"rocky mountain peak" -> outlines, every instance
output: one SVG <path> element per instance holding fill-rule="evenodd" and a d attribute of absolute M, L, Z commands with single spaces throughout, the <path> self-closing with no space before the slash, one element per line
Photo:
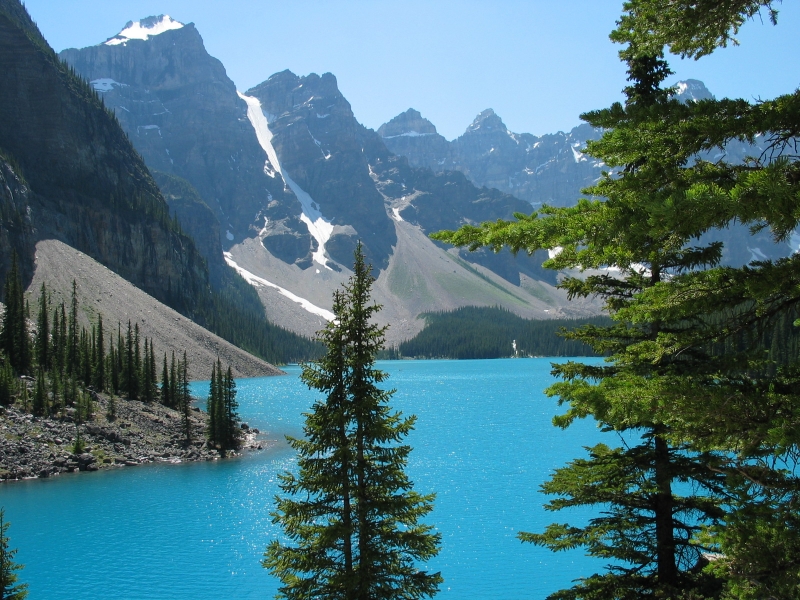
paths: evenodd
<path fill-rule="evenodd" d="M 682 102 L 706 100 L 706 99 L 714 99 L 714 97 L 701 80 L 689 79 L 683 81 L 679 81 L 674 87 L 676 91 L 674 98 Z"/>
<path fill-rule="evenodd" d="M 388 122 L 382 125 L 378 130 L 378 134 L 384 138 L 390 138 L 402 136 L 412 137 L 437 134 L 436 128 L 430 121 L 426 119 L 415 109 L 409 108 L 408 110 L 395 117 Z"/>
<path fill-rule="evenodd" d="M 500 117 L 490 108 L 488 108 L 480 113 L 475 119 L 471 125 L 467 128 L 466 133 L 474 132 L 480 129 L 486 131 L 498 130 L 503 132 L 507 131 L 507 128 Z"/>
<path fill-rule="evenodd" d="M 125 45 L 132 40 L 147 40 L 149 37 L 158 35 L 167 31 L 184 28 L 184 24 L 171 18 L 169 15 L 160 15 L 158 16 L 151 16 L 135 22 L 130 20 L 120 33 L 104 42 L 105 45 Z"/>

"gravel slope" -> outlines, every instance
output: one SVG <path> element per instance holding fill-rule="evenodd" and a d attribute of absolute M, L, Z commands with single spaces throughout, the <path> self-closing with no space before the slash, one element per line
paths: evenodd
<path fill-rule="evenodd" d="M 106 332 L 115 331 L 119 322 L 125 331 L 129 320 L 139 325 L 140 336 L 153 339 L 157 362 L 157 369 L 160 376 L 164 351 L 169 357 L 173 351 L 179 359 L 186 350 L 189 366 L 189 377 L 193 380 L 209 380 L 212 366 L 219 357 L 224 367 L 230 365 L 235 378 L 268 376 L 283 374 L 280 369 L 247 353 L 196 324 L 137 288 L 88 256 L 57 240 L 44 240 L 36 245 L 36 270 L 28 291 L 32 315 L 35 315 L 42 281 L 52 295 L 53 307 L 63 300 L 69 308 L 73 279 L 76 283 L 80 309 L 79 320 L 87 327 L 96 322 L 97 314 L 101 314 Z"/>

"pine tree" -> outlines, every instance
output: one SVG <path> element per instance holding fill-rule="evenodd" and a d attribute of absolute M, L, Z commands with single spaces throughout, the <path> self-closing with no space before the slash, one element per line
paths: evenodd
<path fill-rule="evenodd" d="M 23 289 L 17 263 L 16 251 L 13 255 L 11 270 L 7 276 L 4 291 L 5 312 L 0 333 L 0 350 L 4 351 L 15 371 L 21 374 L 29 374 L 31 361 L 30 342 L 28 335 L 26 309 Z"/>
<path fill-rule="evenodd" d="M 48 298 L 44 281 L 41 286 L 35 343 L 35 350 L 37 363 L 41 368 L 49 371 L 51 367 L 50 352 L 50 329 L 48 309 Z"/>
<path fill-rule="evenodd" d="M 172 406 L 172 402 L 170 394 L 170 372 L 168 369 L 166 351 L 163 358 L 163 365 L 161 383 L 161 403 L 166 406 Z"/>
<path fill-rule="evenodd" d="M 208 439 L 212 446 L 216 447 L 219 443 L 219 438 L 217 416 L 217 409 L 219 402 L 217 383 L 217 365 L 213 363 L 209 389 L 209 395 L 207 401 L 208 427 L 207 435 Z"/>
<path fill-rule="evenodd" d="M 171 357 L 169 380 L 170 384 L 169 389 L 170 404 L 168 406 L 173 408 L 177 408 L 180 400 L 179 395 L 178 367 L 176 364 L 174 350 Z"/>
<path fill-rule="evenodd" d="M 229 365 L 222 381 L 222 412 L 224 416 L 224 445 L 226 450 L 235 450 L 239 448 L 240 440 L 240 433 L 238 409 L 238 403 L 236 399 L 236 384 L 232 375 L 232 371 Z"/>
<path fill-rule="evenodd" d="M 188 377 L 188 362 L 186 352 L 184 349 L 183 362 L 179 361 L 178 368 L 178 409 L 181 413 L 182 427 L 184 431 L 185 442 L 187 446 L 192 443 L 191 410 L 191 398 Z"/>
<path fill-rule="evenodd" d="M 95 336 L 95 346 L 93 370 L 93 384 L 98 391 L 104 391 L 107 389 L 106 372 L 105 335 L 103 325 L 102 315 L 98 314 Z"/>
<path fill-rule="evenodd" d="M 0 353 L 0 406 L 7 406 L 12 405 L 17 386 L 13 371 L 9 361 Z"/>
<path fill-rule="evenodd" d="M 4 509 L 0 508 L 0 599 L 7 600 L 22 600 L 27 597 L 27 584 L 18 583 L 18 573 L 24 566 L 14 562 L 17 550 L 9 547 L 8 529 L 10 524 L 5 520 Z"/>
<path fill-rule="evenodd" d="M 45 378 L 43 369 L 38 369 L 37 378 L 35 382 L 33 401 L 33 414 L 36 416 L 44 416 L 47 411 L 47 394 Z"/>
<path fill-rule="evenodd" d="M 600 296 L 617 324 L 607 327 L 587 326 L 569 335 L 589 344 L 599 353 L 610 353 L 609 365 L 600 366 L 571 363 L 556 366 L 553 372 L 565 380 L 547 390 L 569 408 L 555 423 L 566 427 L 577 418 L 592 416 L 606 429 L 624 433 L 626 445 L 615 450 L 601 444 L 591 449 L 589 458 L 576 460 L 556 472 L 542 490 L 558 497 L 545 507 L 552 510 L 585 505 L 602 507 L 603 513 L 581 528 L 558 523 L 539 534 L 523 533 L 520 539 L 558 550 L 584 546 L 590 555 L 615 559 L 605 573 L 592 575 L 550 597 L 555 599 L 680 597 L 685 594 L 717 594 L 722 583 L 712 572 L 703 571 L 704 555 L 720 546 L 702 535 L 704 527 L 715 527 L 723 518 L 725 454 L 687 434 L 684 417 L 674 400 L 675 384 L 703 367 L 706 358 L 701 350 L 653 354 L 652 349 L 665 339 L 673 339 L 687 330 L 688 321 L 673 314 L 655 315 L 651 307 L 640 304 L 640 297 L 671 284 L 676 275 L 690 270 L 713 268 L 720 260 L 721 246 L 713 243 L 704 248 L 686 248 L 693 235 L 673 228 L 683 218 L 670 188 L 654 188 L 637 178 L 650 167 L 662 172 L 671 168 L 658 158 L 623 151 L 630 132 L 603 119 L 609 115 L 590 113 L 583 118 L 608 128 L 600 142 L 590 144 L 588 152 L 621 170 L 613 176 L 608 174 L 585 192 L 606 201 L 581 201 L 573 208 L 544 207 L 529 217 L 517 215 L 518 222 L 485 224 L 435 236 L 462 245 L 510 246 L 516 252 L 562 247 L 562 251 L 545 264 L 555 269 L 600 269 L 614 265 L 619 273 L 565 279 L 562 284 L 571 297 Z M 666 106 L 678 104 L 670 100 L 671 90 L 660 87 L 670 70 L 660 55 L 635 55 L 628 60 L 629 85 L 626 106 L 615 105 L 608 113 L 625 114 L 629 120 L 646 119 Z M 683 495 L 676 490 L 677 482 L 692 482 L 691 493 Z"/>
<path fill-rule="evenodd" d="M 275 540 L 267 547 L 263 564 L 282 581 L 279 598 L 413 599 L 435 595 L 442 580 L 440 574 L 421 571 L 416 563 L 432 558 L 438 552 L 439 536 L 418 521 L 432 510 L 433 496 L 416 494 L 404 471 L 411 448 L 400 443 L 412 428 L 415 419 L 392 412 L 388 404 L 393 392 L 378 388 L 387 375 L 374 367 L 375 357 L 383 345 L 385 329 L 370 322 L 379 306 L 370 303 L 370 290 L 373 280 L 359 244 L 356 249 L 354 273 L 343 291 L 334 293 L 334 319 L 319 336 L 328 351 L 320 360 L 304 367 L 302 380 L 327 396 L 317 402 L 306 418 L 304 439 L 288 438 L 298 455 L 298 474 L 283 474 L 280 486 L 286 496 L 279 498 L 273 521 L 282 526 L 293 546 Z"/>
<path fill-rule="evenodd" d="M 73 378 L 79 376 L 80 366 L 79 346 L 78 311 L 77 284 L 73 278 L 72 287 L 71 306 L 67 330 L 66 347 L 66 367 L 67 371 Z"/>

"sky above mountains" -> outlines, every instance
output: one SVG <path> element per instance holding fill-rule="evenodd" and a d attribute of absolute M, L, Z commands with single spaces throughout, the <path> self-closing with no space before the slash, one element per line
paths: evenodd
<path fill-rule="evenodd" d="M 626 85 L 624 65 L 617 58 L 619 47 L 607 39 L 620 13 L 622 0 L 562 0 L 558 2 L 535 0 L 405 0 L 401 2 L 366 0 L 294 0 L 290 3 L 255 0 L 123 0 L 26 0 L 25 5 L 55 51 L 100 43 L 120 32 L 128 21 L 161 14 L 196 25 L 210 54 L 220 59 L 241 92 L 262 82 L 274 73 L 288 68 L 297 74 L 333 72 L 360 122 L 374 129 L 410 107 L 419 110 L 448 140 L 460 136 L 480 111 L 492 107 L 512 131 L 541 134 L 567 130 L 580 123 L 579 114 L 622 100 L 621 89 Z M 742 46 L 726 48 L 698 61 L 670 58 L 674 80 L 700 78 L 717 97 L 769 98 L 796 90 L 800 81 L 800 6 L 795 1 L 777 5 L 780 12 L 778 26 L 756 20 L 745 25 L 738 36 Z"/>

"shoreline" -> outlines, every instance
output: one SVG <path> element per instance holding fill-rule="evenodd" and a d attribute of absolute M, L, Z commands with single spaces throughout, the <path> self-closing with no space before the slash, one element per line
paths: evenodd
<path fill-rule="evenodd" d="M 209 447 L 206 440 L 207 414 L 195 406 L 191 412 L 192 444 L 185 444 L 180 412 L 155 402 L 148 404 L 138 400 L 115 398 L 116 418 L 108 419 L 109 397 L 104 394 L 91 393 L 93 397 L 94 407 L 92 419 L 82 424 L 76 424 L 73 418 L 75 409 L 66 409 L 64 418 L 36 417 L 15 405 L 0 408 L 0 482 L 9 482 L 48 478 L 73 473 L 88 472 L 157 463 L 176 464 L 219 460 L 223 457 L 217 449 Z M 242 446 L 233 456 L 265 449 L 277 444 L 274 440 L 258 439 L 260 431 L 242 423 Z M 79 435 L 83 445 L 82 452 L 76 452 L 75 443 Z"/>

